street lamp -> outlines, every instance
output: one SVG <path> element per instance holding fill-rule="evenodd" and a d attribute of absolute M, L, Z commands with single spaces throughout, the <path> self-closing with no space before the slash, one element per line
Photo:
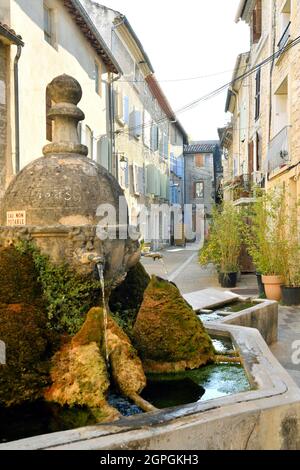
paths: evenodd
<path fill-rule="evenodd" d="M 119 163 L 120 163 L 120 167 L 122 170 L 126 170 L 127 166 L 127 159 L 126 159 L 124 154 L 120 154 L 120 158 Z"/>

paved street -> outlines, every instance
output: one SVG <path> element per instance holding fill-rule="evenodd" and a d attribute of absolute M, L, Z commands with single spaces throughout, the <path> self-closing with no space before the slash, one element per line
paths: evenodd
<path fill-rule="evenodd" d="M 154 261 L 150 258 L 142 258 L 142 262 L 149 274 L 155 274 L 161 277 L 166 278 L 175 283 L 183 294 L 211 287 L 220 288 L 217 278 L 217 275 L 213 267 L 207 268 L 201 267 L 198 262 L 198 246 L 194 244 L 186 246 L 188 248 L 172 248 L 162 251 L 163 259 L 158 261 Z M 300 388 L 300 365 L 292 363 L 293 347 L 295 341 L 300 341 L 300 309 L 280 306 L 279 309 L 279 335 L 278 342 L 271 347 L 272 352 L 283 366 L 289 373 Z M 255 275 L 243 275 L 240 280 L 237 287 L 242 291 L 247 290 L 252 290 L 257 288 Z"/>

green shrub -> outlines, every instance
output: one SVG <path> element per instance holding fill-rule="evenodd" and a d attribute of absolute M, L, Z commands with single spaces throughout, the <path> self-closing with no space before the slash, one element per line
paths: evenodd
<path fill-rule="evenodd" d="M 227 202 L 220 207 L 213 207 L 212 220 L 209 232 L 208 238 L 199 253 L 199 260 L 200 264 L 205 265 L 212 263 L 217 267 L 218 271 L 224 273 L 237 272 L 239 269 L 239 260 L 243 238 L 242 237 L 244 224 L 243 219 L 243 213 L 231 203 Z"/>

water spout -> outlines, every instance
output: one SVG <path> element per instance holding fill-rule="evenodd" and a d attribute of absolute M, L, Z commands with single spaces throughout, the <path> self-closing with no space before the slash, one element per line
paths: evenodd
<path fill-rule="evenodd" d="M 108 315 L 106 303 L 105 288 L 104 269 L 103 260 L 100 256 L 99 259 L 96 263 L 97 269 L 99 274 L 99 278 L 101 286 L 102 294 L 103 309 L 104 319 L 104 341 L 105 357 L 107 368 L 109 368 L 109 361 L 108 346 L 107 341 L 108 319 Z"/>

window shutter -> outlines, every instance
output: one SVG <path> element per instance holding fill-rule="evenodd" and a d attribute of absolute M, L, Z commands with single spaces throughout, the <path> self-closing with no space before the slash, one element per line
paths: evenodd
<path fill-rule="evenodd" d="M 159 140 L 158 144 L 159 154 L 162 158 L 163 156 L 163 134 L 161 130 L 159 128 Z"/>
<path fill-rule="evenodd" d="M 103 136 L 98 142 L 97 147 L 97 162 L 101 165 L 108 170 L 109 170 L 109 140 L 107 136 Z"/>
<path fill-rule="evenodd" d="M 253 8 L 252 23 L 252 31 L 253 43 L 257 43 L 259 40 L 262 34 L 262 4 L 261 0 L 256 0 L 256 4 L 254 10 Z"/>
<path fill-rule="evenodd" d="M 254 149 L 254 145 L 253 141 L 251 141 L 248 146 L 248 174 L 250 175 L 252 174 L 254 170 L 253 159 Z"/>
<path fill-rule="evenodd" d="M 139 169 L 139 190 L 140 194 L 144 194 L 145 193 L 144 186 L 144 167 L 140 168 Z"/>
<path fill-rule="evenodd" d="M 142 133 L 142 125 L 141 116 L 141 112 L 137 110 L 135 110 L 134 113 L 134 128 L 133 133 L 136 138 L 137 138 L 141 137 Z"/>
<path fill-rule="evenodd" d="M 168 137 L 165 133 L 163 136 L 163 154 L 164 158 L 168 159 L 169 148 L 168 141 Z"/>
<path fill-rule="evenodd" d="M 123 112 L 124 120 L 125 124 L 129 125 L 129 97 L 127 96 L 126 95 L 123 99 Z"/>
<path fill-rule="evenodd" d="M 144 115 L 144 141 L 145 145 L 149 148 L 151 147 L 151 137 L 152 131 L 151 118 L 150 114 L 145 110 Z"/>
<path fill-rule="evenodd" d="M 195 155 L 195 166 L 198 167 L 204 167 L 204 158 L 202 154 L 197 154 L 199 155 Z"/>
<path fill-rule="evenodd" d="M 134 110 L 130 113 L 129 118 L 129 133 L 131 137 L 134 137 L 135 135 L 135 112 Z"/>
<path fill-rule="evenodd" d="M 257 71 L 256 76 L 256 86 L 255 105 L 255 120 L 259 120 L 258 119 L 260 115 L 260 104 L 261 86 L 261 69 L 260 67 Z"/>

